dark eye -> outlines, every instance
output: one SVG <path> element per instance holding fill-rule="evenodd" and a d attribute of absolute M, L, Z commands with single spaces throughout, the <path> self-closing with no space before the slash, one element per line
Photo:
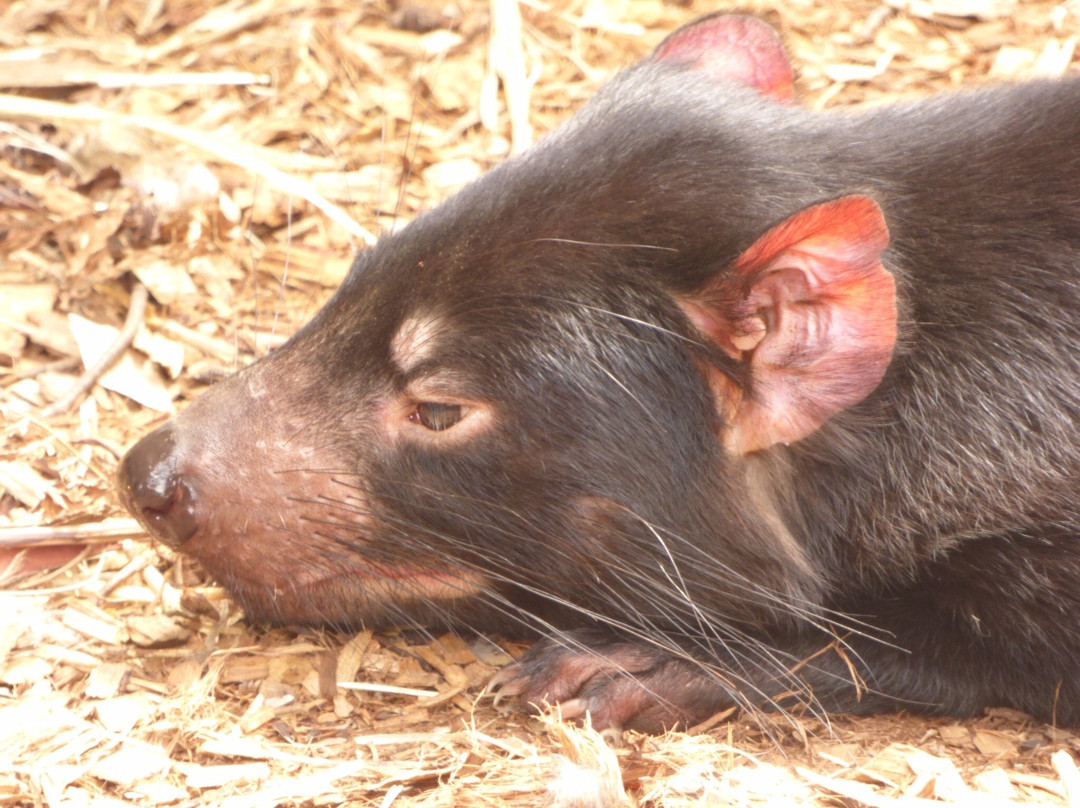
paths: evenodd
<path fill-rule="evenodd" d="M 462 405 L 432 402 L 419 402 L 408 416 L 409 421 L 420 425 L 432 431 L 445 431 L 460 422 L 467 412 L 467 408 Z"/>

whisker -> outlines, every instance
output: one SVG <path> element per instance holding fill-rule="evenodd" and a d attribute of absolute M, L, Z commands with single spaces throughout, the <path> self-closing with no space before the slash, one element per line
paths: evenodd
<path fill-rule="evenodd" d="M 694 596 L 695 590 L 712 582 L 745 596 L 747 600 L 780 609 L 821 634 L 823 649 L 832 641 L 842 644 L 862 670 L 865 666 L 847 643 L 853 634 L 885 642 L 870 625 L 787 593 L 780 593 L 747 578 L 683 536 L 628 511 L 642 531 L 620 532 L 618 554 L 602 544 L 583 547 L 571 537 L 538 528 L 539 517 L 482 497 L 457 494 L 447 500 L 446 493 L 408 479 L 385 480 L 377 487 L 363 482 L 360 476 L 339 468 L 305 470 L 334 477 L 337 484 L 356 492 L 356 500 L 327 497 L 291 498 L 294 502 L 318 506 L 324 518 L 307 517 L 322 539 L 339 546 L 349 559 L 360 555 L 374 566 L 366 572 L 405 593 L 409 608 L 385 603 L 384 616 L 398 616 L 404 624 L 415 625 L 418 608 L 458 629 L 482 632 L 471 615 L 485 614 L 483 625 L 495 619 L 554 638 L 580 654 L 598 654 L 565 630 L 565 615 L 576 615 L 572 624 L 603 626 L 625 640 L 640 643 L 697 668 L 747 711 L 766 707 L 784 714 L 784 707 L 773 694 L 799 694 L 810 714 L 823 714 L 794 671 L 809 666 L 837 682 L 848 680 L 778 649 L 763 635 L 747 632 L 739 618 L 723 614 Z M 382 570 L 414 568 L 421 571 L 448 558 L 462 574 L 461 593 L 474 604 L 467 612 L 456 610 L 453 594 L 449 603 L 428 597 L 421 582 L 385 574 Z M 416 508 L 416 502 L 393 490 L 437 498 L 439 510 L 450 508 L 462 530 L 449 534 L 396 514 Z M 547 584 L 544 569 L 598 570 L 578 596 L 565 596 L 554 579 Z M 354 539 L 347 534 L 357 529 L 350 516 L 373 522 L 388 540 Z M 522 596 L 556 609 L 552 619 L 518 604 Z M 472 573 L 487 583 L 479 591 L 464 582 Z M 440 584 L 455 587 L 452 576 Z"/>
<path fill-rule="evenodd" d="M 667 546 L 667 541 L 677 541 L 681 552 L 694 556 L 691 563 L 707 571 L 709 575 L 743 593 L 780 607 L 826 633 L 831 626 L 890 645 L 873 626 L 845 613 L 832 611 L 814 603 L 773 592 L 705 552 L 695 543 L 652 524 L 629 511 L 656 540 L 666 557 L 673 560 L 674 552 Z M 484 507 L 463 509 L 472 512 L 497 511 L 528 528 L 530 521 L 526 516 L 501 504 L 455 494 L 455 499 L 466 505 Z M 487 531 L 497 527 L 499 534 L 518 543 L 536 540 L 531 538 L 535 528 L 512 531 L 476 517 L 467 517 L 466 523 Z M 550 543 L 536 548 L 538 552 L 549 553 L 558 551 L 563 558 L 571 561 L 582 558 L 579 548 L 560 549 L 565 543 L 556 535 L 545 532 L 544 536 Z M 408 480 L 397 480 L 395 486 L 401 488 L 411 488 L 430 494 L 438 493 L 433 489 Z M 452 544 L 461 549 L 474 549 L 469 545 L 445 536 L 439 538 L 444 545 Z M 638 583 L 647 585 L 654 584 L 650 572 L 643 572 Z M 356 488 L 361 493 L 366 493 L 362 486 L 339 480 L 343 486 Z M 348 512 L 353 506 L 335 502 L 336 507 Z M 729 618 L 713 614 L 713 619 L 719 622 L 730 622 Z M 493 552 L 489 542 L 484 548 L 485 555 Z M 314 504 L 326 505 L 329 500 L 310 501 Z M 512 559 L 504 558 L 505 563 L 512 569 Z M 619 558 L 611 557 L 608 561 L 619 562 Z"/>
<path fill-rule="evenodd" d="M 555 243 L 581 246 L 607 248 L 651 250 L 663 251 L 675 253 L 679 252 L 678 248 L 646 244 L 613 242 L 609 243 L 587 241 L 553 237 L 541 237 L 529 240 L 523 243 Z"/>

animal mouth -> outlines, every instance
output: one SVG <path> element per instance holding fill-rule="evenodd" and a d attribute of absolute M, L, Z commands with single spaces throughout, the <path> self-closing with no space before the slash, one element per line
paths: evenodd
<path fill-rule="evenodd" d="M 415 622 L 409 615 L 439 611 L 453 602 L 474 598 L 488 587 L 485 580 L 478 574 L 450 567 L 439 569 L 417 565 L 354 562 L 341 563 L 335 568 L 288 574 L 285 570 L 263 570 L 261 575 L 252 575 L 253 567 L 218 558 L 215 564 L 200 556 L 202 565 L 244 609 L 249 618 L 274 624 L 325 624 L 383 626 Z"/>
<path fill-rule="evenodd" d="M 377 564 L 351 565 L 340 575 L 358 578 L 367 586 L 388 587 L 394 590 L 394 598 L 399 602 L 403 596 L 407 598 L 411 593 L 415 598 L 441 600 L 456 599 L 473 595 L 483 588 L 482 579 L 478 574 L 451 567 L 437 569 L 418 566 L 397 566 Z"/>

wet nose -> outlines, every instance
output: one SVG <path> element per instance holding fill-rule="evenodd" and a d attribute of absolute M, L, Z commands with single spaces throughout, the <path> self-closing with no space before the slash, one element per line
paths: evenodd
<path fill-rule="evenodd" d="M 178 472 L 177 435 L 175 424 L 170 422 L 147 435 L 131 448 L 120 462 L 117 477 L 119 492 L 122 503 L 149 533 L 174 548 L 178 548 L 195 534 L 197 527 L 194 491 Z"/>

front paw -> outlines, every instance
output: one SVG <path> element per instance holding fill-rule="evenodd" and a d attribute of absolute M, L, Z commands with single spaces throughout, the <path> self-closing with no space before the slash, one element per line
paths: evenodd
<path fill-rule="evenodd" d="M 614 732 L 630 729 L 653 733 L 696 723 L 733 704 L 730 686 L 718 675 L 700 662 L 685 656 L 677 656 L 662 648 L 579 632 L 540 641 L 516 661 L 499 672 L 488 687 L 497 699 L 513 698 L 534 708 L 557 705 L 564 718 L 578 720 L 588 717 L 594 729 Z"/>

